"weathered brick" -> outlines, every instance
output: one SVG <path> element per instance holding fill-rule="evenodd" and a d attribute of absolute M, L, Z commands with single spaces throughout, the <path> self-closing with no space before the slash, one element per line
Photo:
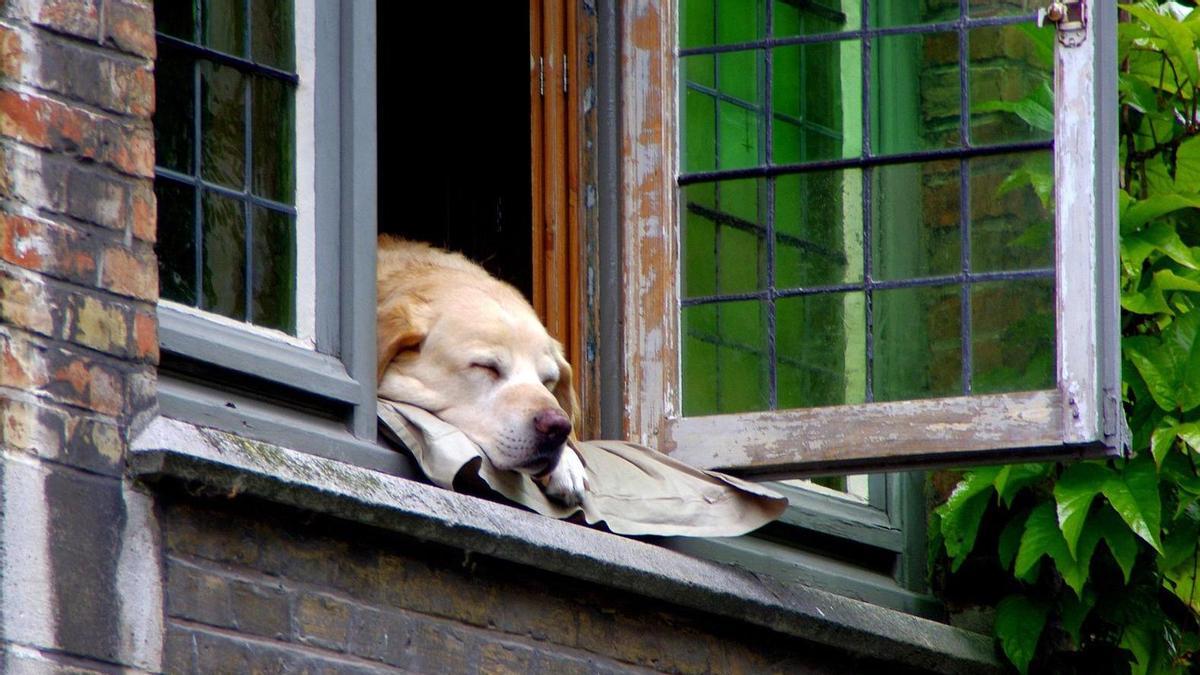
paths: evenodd
<path fill-rule="evenodd" d="M 112 246 L 105 250 L 102 257 L 101 286 L 116 293 L 150 301 L 156 301 L 158 297 L 158 272 L 157 261 L 151 250 L 128 249 L 118 246 Z"/>
<path fill-rule="evenodd" d="M 221 627 L 232 628 L 236 626 L 231 601 L 230 581 L 221 575 L 172 561 L 167 567 L 166 612 L 169 616 Z"/>
<path fill-rule="evenodd" d="M 34 209 L 59 213 L 66 212 L 66 178 L 71 160 L 45 154 L 27 146 L 10 142 L 0 144 L 0 195 L 16 203 L 29 205 Z"/>
<path fill-rule="evenodd" d="M 124 468 L 123 455 L 125 445 L 118 426 L 106 420 L 86 417 L 64 411 L 42 403 L 24 401 L 11 398 L 0 398 L 0 443 L 6 447 L 101 474 L 119 476 Z"/>
<path fill-rule="evenodd" d="M 156 313 L 144 311 L 135 311 L 133 315 L 133 334 L 131 348 L 131 353 L 137 358 L 146 360 L 152 363 L 158 363 L 160 356 L 158 342 L 158 322 Z"/>
<path fill-rule="evenodd" d="M 286 639 L 290 634 L 289 594 L 280 587 L 271 587 L 237 580 L 232 582 L 232 604 L 235 623 L 238 630 L 247 633 L 274 639 Z"/>
<path fill-rule="evenodd" d="M 27 61 L 24 45 L 24 35 L 12 26 L 0 25 L 0 75 L 13 79 L 19 79 L 24 65 Z"/>
<path fill-rule="evenodd" d="M 101 0 L 44 0 L 40 5 L 39 10 L 34 19 L 35 23 L 50 30 L 94 40 L 99 38 L 99 17 Z"/>
<path fill-rule="evenodd" d="M 107 0 L 106 9 L 105 39 L 120 48 L 150 59 L 156 58 L 153 11 L 151 3 L 138 0 Z"/>
<path fill-rule="evenodd" d="M 157 200 L 150 181 L 138 181 L 134 186 L 131 193 L 132 210 L 130 226 L 134 237 L 151 243 L 156 240 L 157 221 Z"/>
<path fill-rule="evenodd" d="M 54 336 L 56 326 L 45 282 L 25 276 L 17 276 L 0 268 L 0 323 L 22 328 L 49 337 Z"/>
<path fill-rule="evenodd" d="M 270 535 L 264 529 L 241 518 L 227 517 L 214 518 L 209 511 L 184 503 L 176 503 L 164 510 L 164 527 L 165 543 L 168 553 L 192 556 L 218 562 L 250 566 L 265 570 L 260 560 L 260 550 L 276 548 L 276 546 L 265 546 L 261 542 Z"/>
<path fill-rule="evenodd" d="M 66 336 L 73 342 L 100 351 L 121 354 L 126 353 L 129 329 L 129 308 L 119 304 L 102 301 L 96 297 L 84 295 L 76 295 L 68 310 L 68 325 L 72 328 Z"/>
<path fill-rule="evenodd" d="M 48 220 L 26 218 L 21 216 L 0 212 L 0 259 L 31 270 L 45 273 L 72 281 L 86 283 L 95 277 L 96 261 L 83 233 Z"/>
<path fill-rule="evenodd" d="M 402 660 L 404 652 L 411 640 L 415 621 L 406 614 L 359 607 L 353 610 L 347 648 L 350 653 L 366 659 L 396 663 Z"/>
<path fill-rule="evenodd" d="M 436 672 L 449 673 L 474 672 L 476 668 L 472 662 L 477 645 L 473 637 L 464 631 L 445 624 L 430 622 L 422 622 L 417 625 L 412 635 L 412 639 L 397 660 L 388 663 L 418 672 L 432 673 Z"/>
<path fill-rule="evenodd" d="M 345 651 L 349 629 L 351 610 L 350 605 L 329 596 L 306 593 L 297 599 L 293 618 L 296 632 L 296 637 L 299 641 L 338 651 Z"/>
<path fill-rule="evenodd" d="M 501 642 L 491 642 L 481 646 L 479 654 L 479 671 L 491 675 L 524 675 L 533 671 L 532 667 L 535 657 L 534 651 L 527 646 Z"/>
<path fill-rule="evenodd" d="M 97 224 L 112 229 L 124 229 L 128 221 L 128 191 L 125 183 L 105 176 L 98 172 L 77 167 L 68 174 L 67 185 L 67 214 L 83 221 Z"/>
<path fill-rule="evenodd" d="M 378 673 L 379 669 L 329 655 L 319 655 L 295 650 L 258 641 L 243 640 L 234 637 L 198 631 L 195 635 L 197 647 L 196 673 L 285 673 L 371 675 Z"/>
<path fill-rule="evenodd" d="M 189 673 L 196 672 L 196 644 L 194 634 L 186 629 L 174 624 L 168 624 L 163 649 L 163 671 L 169 673 Z"/>
<path fill-rule="evenodd" d="M 79 406 L 107 415 L 119 415 L 125 410 L 124 375 L 111 365 L 86 355 L 70 352 L 62 348 L 46 345 L 17 333 L 2 331 L 0 335 L 0 356 L 3 360 L 4 385 L 41 394 L 60 402 Z"/>

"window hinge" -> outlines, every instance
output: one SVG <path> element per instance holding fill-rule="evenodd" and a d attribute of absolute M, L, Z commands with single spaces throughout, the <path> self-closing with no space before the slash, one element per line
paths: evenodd
<path fill-rule="evenodd" d="M 1066 47 L 1075 47 L 1081 45 L 1086 37 L 1086 0 L 1053 1 L 1047 6 L 1038 10 L 1037 17 L 1037 23 L 1040 28 L 1047 22 L 1056 24 L 1058 37 L 1061 44 Z"/>
<path fill-rule="evenodd" d="M 568 90 L 568 63 L 566 54 L 562 54 L 562 89 L 564 94 L 566 94 Z"/>
<path fill-rule="evenodd" d="M 538 86 L 539 96 L 544 96 L 544 59 L 539 56 L 538 63 Z"/>

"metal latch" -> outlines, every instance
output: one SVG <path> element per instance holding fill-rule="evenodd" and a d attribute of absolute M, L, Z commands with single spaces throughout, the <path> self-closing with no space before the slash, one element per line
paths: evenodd
<path fill-rule="evenodd" d="M 1052 1 L 1048 6 L 1039 9 L 1037 15 L 1037 23 L 1040 28 L 1047 22 L 1056 24 L 1058 36 L 1060 43 L 1067 47 L 1075 47 L 1083 43 L 1086 37 L 1086 0 Z"/>

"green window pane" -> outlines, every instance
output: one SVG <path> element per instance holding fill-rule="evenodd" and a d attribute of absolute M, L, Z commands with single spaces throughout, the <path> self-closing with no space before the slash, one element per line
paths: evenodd
<path fill-rule="evenodd" d="M 892 401 L 956 395 L 962 392 L 961 304 L 960 285 L 880 290 L 873 293 L 873 394 L 876 401 Z"/>
<path fill-rule="evenodd" d="M 277 80 L 254 77 L 251 81 L 252 99 L 252 156 L 253 176 L 252 189 L 254 194 L 285 203 L 294 203 L 294 189 L 295 166 L 294 145 L 295 129 L 294 99 L 291 85 Z"/>
<path fill-rule="evenodd" d="M 976 145 L 1033 140 L 1050 140 L 1053 136 L 1053 48 L 1056 33 L 1052 25 L 1039 29 L 1032 23 L 982 28 L 970 31 L 968 38 L 970 61 L 971 138 Z"/>
<path fill-rule="evenodd" d="M 861 196 L 862 173 L 858 170 L 843 170 L 787 175 L 776 178 L 775 212 L 775 263 L 777 288 L 799 288 L 857 282 L 862 280 L 863 253 L 862 249 Z"/>
<path fill-rule="evenodd" d="M 954 147 L 961 143 L 960 122 L 961 109 L 957 34 L 952 31 L 879 37 L 872 41 L 872 146 L 875 154 L 893 154 Z"/>
<path fill-rule="evenodd" d="M 201 44 L 231 55 L 244 57 L 248 55 L 246 48 L 246 21 L 244 0 L 204 0 L 202 18 Z M 255 4 L 263 0 L 254 0 Z"/>
<path fill-rule="evenodd" d="M 865 400 L 865 296 L 860 291 L 784 298 L 778 299 L 776 308 L 777 342 L 778 401 L 781 408 L 793 408 L 860 403 Z"/>
<path fill-rule="evenodd" d="M 972 392 L 980 394 L 1048 389 L 1054 386 L 1055 343 L 1054 336 L 1054 284 L 1052 279 L 1037 279 L 974 284 L 971 290 L 972 351 Z"/>
<path fill-rule="evenodd" d="M 859 8 L 861 3 L 857 0 L 815 0 L 811 2 L 795 2 L 795 0 L 773 0 L 774 25 L 773 34 L 778 37 L 832 33 L 855 30 L 859 28 Z"/>
<path fill-rule="evenodd" d="M 688 298 L 717 293 L 733 293 L 750 292 L 766 287 L 766 228 L 765 199 L 766 181 L 761 178 L 690 186 L 683 190 L 683 241 L 685 260 L 683 270 L 684 293 Z"/>
<path fill-rule="evenodd" d="M 253 323 L 295 334 L 295 283 L 296 277 L 294 225 L 288 214 L 262 208 L 254 208 L 253 241 L 252 253 L 253 261 L 252 314 L 251 319 Z"/>
<path fill-rule="evenodd" d="M 201 309 L 239 320 L 246 320 L 245 287 L 245 272 L 246 264 L 244 203 L 206 191 L 202 195 L 203 216 L 202 239 L 202 277 L 203 289 Z"/>
<path fill-rule="evenodd" d="M 860 154 L 861 84 L 857 71 L 861 57 L 861 41 L 844 41 L 782 47 L 773 50 L 772 108 L 773 112 L 773 160 L 780 165 L 856 156 Z"/>
<path fill-rule="evenodd" d="M 765 3 L 761 0 L 714 0 L 714 15 L 716 20 L 715 35 L 717 45 L 752 41 L 765 36 Z"/>
<path fill-rule="evenodd" d="M 155 65 L 155 81 L 156 109 L 154 115 L 154 128 L 157 165 L 190 175 L 194 170 L 194 62 L 177 51 L 164 49 L 160 53 Z"/>
<path fill-rule="evenodd" d="M 1040 8 L 1046 7 L 1047 3 L 1040 0 L 969 0 L 969 16 L 976 17 L 1021 16 L 1031 16 Z"/>
<path fill-rule="evenodd" d="M 201 174 L 207 180 L 240 190 L 244 186 L 245 166 L 245 144 L 244 131 L 245 109 L 244 76 L 235 69 L 201 61 L 201 149 L 202 155 Z"/>
<path fill-rule="evenodd" d="M 884 28 L 920 25 L 934 23 L 953 22 L 959 18 L 959 0 L 877 0 L 871 3 L 870 26 L 876 28 Z"/>
<path fill-rule="evenodd" d="M 714 5 L 717 0 L 688 0 L 680 3 L 680 16 L 679 23 L 680 27 L 679 44 L 680 48 L 685 49 L 691 47 L 702 47 L 715 44 L 715 23 Z"/>
<path fill-rule="evenodd" d="M 177 1 L 171 2 L 158 2 L 154 8 L 155 30 L 170 36 L 191 42 L 195 39 L 196 13 L 197 7 L 192 1 Z"/>
<path fill-rule="evenodd" d="M 758 301 L 744 301 L 709 304 L 684 308 L 682 315 L 683 353 L 683 367 L 688 376 L 684 380 L 683 403 L 685 416 L 765 410 L 769 403 L 769 362 L 767 349 L 766 304 Z"/>
<path fill-rule="evenodd" d="M 958 160 L 917 163 L 877 167 L 873 172 L 873 212 L 872 243 L 873 275 L 878 281 L 955 274 L 961 269 L 960 189 L 961 179 Z"/>
<path fill-rule="evenodd" d="M 153 182 L 158 206 L 158 234 L 155 246 L 159 268 L 160 292 L 162 298 L 193 306 L 198 303 L 196 283 L 194 226 L 195 220 L 194 187 L 164 178 L 158 178 Z"/>
<path fill-rule="evenodd" d="M 254 0 L 250 3 L 251 13 L 251 56 L 254 61 L 289 71 L 295 69 L 293 5 L 292 0 Z"/>
<path fill-rule="evenodd" d="M 1054 250 L 1052 195 L 1052 157 L 1049 151 L 974 159 L 970 161 L 971 185 L 971 266 L 976 272 L 1010 271 L 1053 267 Z"/>
<path fill-rule="evenodd" d="M 682 157 L 685 172 L 698 172 L 714 170 L 717 166 L 716 157 L 716 109 L 717 99 L 714 95 L 693 89 L 689 87 L 684 93 L 683 122 L 686 145 L 683 150 Z"/>

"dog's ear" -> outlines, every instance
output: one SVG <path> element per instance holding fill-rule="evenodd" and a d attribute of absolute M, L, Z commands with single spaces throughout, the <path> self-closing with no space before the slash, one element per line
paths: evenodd
<path fill-rule="evenodd" d="M 401 351 L 412 349 L 419 349 L 428 333 L 428 319 L 419 302 L 402 299 L 379 306 L 377 313 L 377 382 L 381 379 L 386 368 Z"/>
<path fill-rule="evenodd" d="M 563 351 L 560 346 L 556 344 L 555 357 L 559 370 L 559 378 L 552 392 L 558 403 L 570 420 L 572 425 L 571 437 L 576 438 L 576 430 L 580 421 L 581 407 L 574 385 L 573 370 L 563 355 Z"/>

